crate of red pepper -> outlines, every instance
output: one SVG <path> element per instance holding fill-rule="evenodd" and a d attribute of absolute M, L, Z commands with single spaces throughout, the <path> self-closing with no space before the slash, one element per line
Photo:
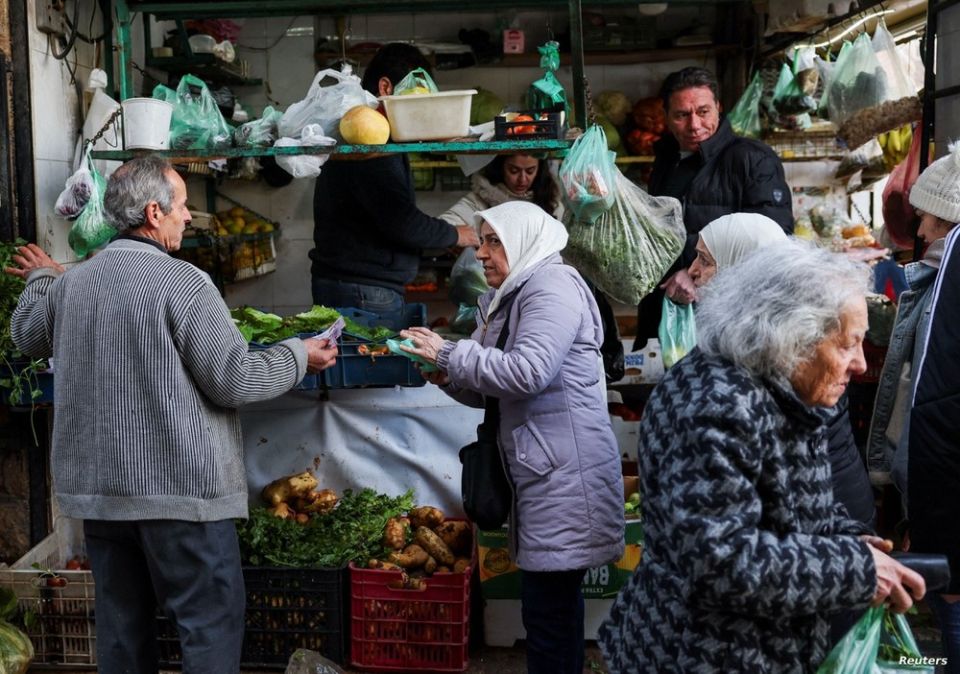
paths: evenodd
<path fill-rule="evenodd" d="M 564 135 L 564 113 L 560 111 L 527 111 L 523 112 L 508 112 L 494 118 L 495 139 L 500 140 L 525 140 L 548 139 L 562 139 Z"/>

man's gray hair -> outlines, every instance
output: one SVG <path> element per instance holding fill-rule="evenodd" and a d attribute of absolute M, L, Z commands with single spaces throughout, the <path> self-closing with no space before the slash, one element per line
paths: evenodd
<path fill-rule="evenodd" d="M 104 208 L 108 222 L 122 234 L 145 225 L 145 210 L 150 201 L 156 201 L 165 215 L 172 211 L 174 196 L 174 186 L 167 174 L 174 169 L 166 159 L 153 156 L 145 156 L 126 162 L 111 175 L 108 181 L 104 197 Z"/>
<path fill-rule="evenodd" d="M 720 272 L 703 290 L 696 317 L 699 347 L 705 352 L 723 357 L 759 376 L 789 378 L 797 366 L 813 357 L 816 345 L 840 327 L 840 316 L 846 304 L 871 292 L 872 273 L 867 265 L 799 240 L 792 240 L 756 250 L 736 265 Z"/>

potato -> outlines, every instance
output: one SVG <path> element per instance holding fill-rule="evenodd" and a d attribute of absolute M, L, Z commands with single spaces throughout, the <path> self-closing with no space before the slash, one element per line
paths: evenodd
<path fill-rule="evenodd" d="M 276 517 L 283 519 L 293 519 L 296 517 L 296 513 L 286 502 L 282 502 L 270 509 L 270 513 Z"/>
<path fill-rule="evenodd" d="M 447 521 L 434 528 L 435 533 L 443 540 L 455 555 L 462 556 L 470 556 L 472 545 L 472 527 L 468 522 L 462 521 Z"/>
<path fill-rule="evenodd" d="M 405 569 L 412 569 L 421 567 L 427 562 L 429 555 L 421 546 L 414 543 L 405 547 L 402 553 L 398 552 L 391 552 L 388 557 L 389 561 Z"/>
<path fill-rule="evenodd" d="M 436 507 L 428 506 L 421 506 L 410 510 L 409 515 L 412 527 L 415 529 L 421 526 L 431 529 L 443 523 L 445 518 L 443 512 Z"/>
<path fill-rule="evenodd" d="M 449 566 L 454 563 L 455 557 L 450 549 L 438 535 L 426 527 L 421 526 L 416 529 L 415 536 L 415 540 L 428 554 L 436 559 L 438 563 Z"/>
<path fill-rule="evenodd" d="M 306 503 L 299 509 L 308 512 L 315 512 L 319 514 L 326 514 L 333 510 L 338 501 L 338 497 L 336 493 L 329 489 L 325 489 L 318 492 L 314 490 L 297 500 Z"/>
<path fill-rule="evenodd" d="M 388 587 L 395 589 L 420 590 L 425 587 L 425 583 L 423 579 L 409 576 L 403 572 L 402 579 L 395 581 L 388 582 Z"/>
<path fill-rule="evenodd" d="M 409 528 L 409 520 L 405 518 L 398 518 L 394 517 L 389 519 L 384 528 L 382 543 L 384 547 L 396 550 L 400 550 L 405 546 L 407 532 Z"/>
<path fill-rule="evenodd" d="M 262 492 L 263 498 L 274 507 L 284 502 L 289 502 L 299 497 L 305 497 L 318 486 L 318 482 L 308 470 L 300 474 L 287 476 L 274 481 L 267 485 Z"/>
<path fill-rule="evenodd" d="M 467 558 L 457 558 L 451 570 L 455 573 L 462 573 L 466 571 L 470 566 L 471 560 Z"/>
<path fill-rule="evenodd" d="M 443 565 L 438 565 L 433 575 L 444 574 L 449 574 L 451 571 L 450 567 Z"/>
<path fill-rule="evenodd" d="M 388 570 L 401 570 L 401 568 L 392 562 L 384 561 L 372 558 L 367 562 L 367 568 L 371 569 Z"/>
<path fill-rule="evenodd" d="M 300 524 L 305 524 L 309 522 L 310 518 L 308 514 L 304 513 L 296 513 L 295 520 Z"/>
<path fill-rule="evenodd" d="M 423 567 L 424 570 L 427 575 L 432 575 L 436 569 L 438 565 L 436 561 L 433 557 L 429 556 Z"/>

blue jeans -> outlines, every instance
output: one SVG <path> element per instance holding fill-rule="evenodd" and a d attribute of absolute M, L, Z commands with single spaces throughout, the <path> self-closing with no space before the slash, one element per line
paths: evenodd
<path fill-rule="evenodd" d="M 312 283 L 313 303 L 332 308 L 352 307 L 380 314 L 401 312 L 405 299 L 402 294 L 391 289 L 375 286 L 322 278 L 313 278 Z"/>
<path fill-rule="evenodd" d="M 585 570 L 545 572 L 521 571 L 521 603 L 522 621 L 526 631 L 527 668 L 528 674 L 581 674 L 584 666 L 584 601 L 581 588 Z"/>
<path fill-rule="evenodd" d="M 947 664 L 943 671 L 947 674 L 960 674 L 960 601 L 948 602 L 939 594 L 931 594 L 927 598 L 936 617 L 940 629 L 943 654 L 947 659 Z"/>
<path fill-rule="evenodd" d="M 132 674 L 151 674 L 158 671 L 157 625 L 156 614 L 158 603 L 177 628 L 183 657 L 182 672 L 200 674 L 235 674 L 239 671 L 244 630 L 245 593 L 235 523 L 231 520 L 201 523 L 172 520 L 125 521 L 85 520 L 84 525 L 85 540 L 95 584 L 96 650 L 99 671 Z"/>

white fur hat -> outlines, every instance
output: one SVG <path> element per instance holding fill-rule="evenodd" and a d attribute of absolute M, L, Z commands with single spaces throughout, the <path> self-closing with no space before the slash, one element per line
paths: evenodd
<path fill-rule="evenodd" d="M 920 174 L 909 193 L 909 201 L 911 205 L 920 210 L 953 224 L 960 223 L 960 142 L 949 145 L 949 154 L 933 162 Z"/>

